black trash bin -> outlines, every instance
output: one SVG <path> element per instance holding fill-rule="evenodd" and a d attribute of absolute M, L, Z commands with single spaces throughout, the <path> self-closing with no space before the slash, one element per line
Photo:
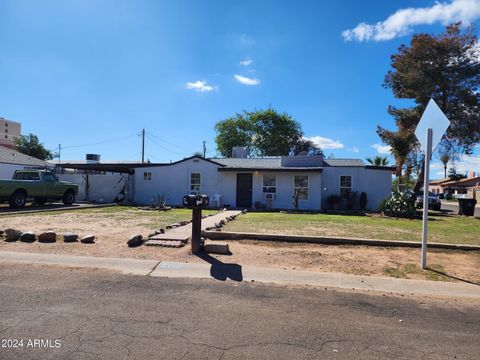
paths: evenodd
<path fill-rule="evenodd" d="M 457 199 L 459 204 L 459 215 L 472 216 L 474 216 L 475 210 L 476 200 L 474 199 L 459 199 L 461 198 Z"/>

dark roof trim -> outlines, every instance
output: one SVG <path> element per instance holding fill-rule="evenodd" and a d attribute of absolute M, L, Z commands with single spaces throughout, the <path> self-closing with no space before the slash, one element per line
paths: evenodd
<path fill-rule="evenodd" d="M 306 168 L 286 168 L 288 167 L 280 168 L 257 168 L 237 167 L 221 167 L 223 168 L 218 168 L 218 171 L 225 172 L 254 172 L 258 171 L 267 172 L 322 172 L 323 168 L 314 167 Z"/>
<path fill-rule="evenodd" d="M 154 164 L 148 163 L 134 163 L 130 164 L 122 163 L 115 163 L 107 164 L 109 163 L 93 164 L 83 164 L 65 163 L 63 164 L 56 164 L 56 166 L 61 168 L 81 170 L 100 171 L 110 172 L 125 173 L 133 174 L 135 172 L 135 168 L 141 168 L 150 167 Z"/>
<path fill-rule="evenodd" d="M 377 170 L 385 170 L 392 171 L 392 172 L 396 170 L 396 167 L 394 166 L 380 166 L 368 165 L 364 167 L 366 168 L 364 169 Z"/>

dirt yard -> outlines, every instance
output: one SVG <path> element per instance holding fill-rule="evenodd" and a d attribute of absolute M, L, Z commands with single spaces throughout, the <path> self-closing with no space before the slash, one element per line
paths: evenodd
<path fill-rule="evenodd" d="M 255 266 L 314 271 L 338 272 L 361 275 L 388 276 L 403 278 L 455 281 L 464 280 L 480 284 L 480 252 L 446 251 L 430 250 L 428 260 L 431 270 L 423 271 L 418 267 L 420 256 L 420 249 L 371 247 L 361 246 L 334 246 L 310 244 L 296 244 L 245 240 L 243 241 L 226 241 L 230 247 L 232 256 L 216 256 L 221 262 Z M 122 257 L 187 262 L 203 262 L 200 258 L 189 254 L 189 246 L 177 249 L 143 246 L 136 248 L 128 248 L 126 242 L 130 235 L 139 234 L 146 236 L 155 229 L 162 228 L 171 223 L 189 219 L 190 211 L 175 209 L 167 212 L 143 211 L 132 208 L 113 207 L 98 209 L 81 210 L 66 212 L 0 216 L 0 229 L 16 228 L 22 231 L 33 231 L 37 233 L 53 229 L 60 235 L 64 232 L 76 232 L 80 235 L 93 234 L 97 236 L 96 244 L 64 243 L 61 239 L 55 243 L 30 243 L 0 241 L 0 251 L 43 252 L 47 253 L 109 257 Z"/>

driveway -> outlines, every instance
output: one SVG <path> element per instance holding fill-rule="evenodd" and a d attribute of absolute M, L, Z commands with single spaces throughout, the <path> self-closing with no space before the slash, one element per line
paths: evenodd
<path fill-rule="evenodd" d="M 444 210 L 449 211 L 455 214 L 458 214 L 459 208 L 458 202 L 441 201 L 441 209 Z M 475 206 L 475 215 L 473 216 L 480 218 L 480 204 L 477 204 L 476 208 Z"/>
<path fill-rule="evenodd" d="M 480 339 L 480 307 L 478 303 L 459 300 L 451 302 L 437 298 L 399 297 L 298 287 L 271 286 L 252 283 L 216 282 L 212 280 L 155 278 L 116 274 L 103 271 L 27 265 L 0 265 L 0 331 L 2 339 L 23 339 L 23 348 L 0 348 L 0 359 L 256 359 L 453 359 L 477 359 Z M 29 339 L 38 339 L 38 347 L 27 347 Z"/>

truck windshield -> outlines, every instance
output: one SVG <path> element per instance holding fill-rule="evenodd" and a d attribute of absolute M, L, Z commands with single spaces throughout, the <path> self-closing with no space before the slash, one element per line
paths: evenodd
<path fill-rule="evenodd" d="M 36 172 L 19 172 L 15 174 L 15 180 L 40 180 L 39 174 Z"/>

